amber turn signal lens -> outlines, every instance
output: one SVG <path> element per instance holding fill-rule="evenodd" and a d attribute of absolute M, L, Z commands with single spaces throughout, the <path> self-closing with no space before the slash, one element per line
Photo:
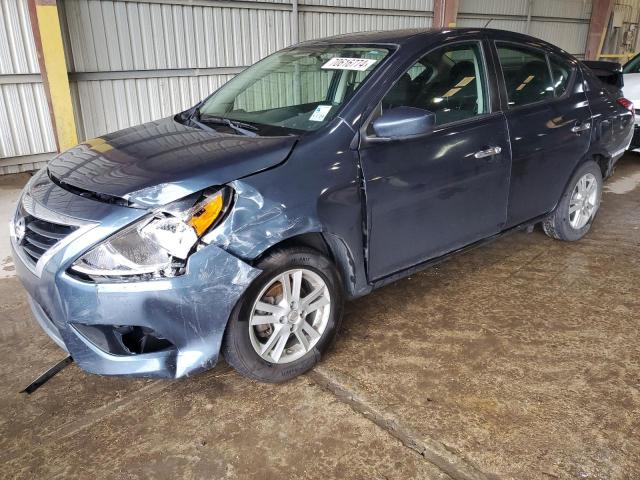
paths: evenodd
<path fill-rule="evenodd" d="M 203 203 L 200 209 L 195 212 L 189 221 L 189 223 L 195 230 L 199 238 L 213 223 L 214 223 L 220 214 L 223 208 L 223 196 L 221 193 L 217 193 L 213 198 Z"/>

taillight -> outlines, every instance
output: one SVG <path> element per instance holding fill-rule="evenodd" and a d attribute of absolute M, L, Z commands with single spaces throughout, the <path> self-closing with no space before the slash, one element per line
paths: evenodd
<path fill-rule="evenodd" d="M 622 97 L 617 100 L 617 103 L 633 113 L 635 112 L 633 102 L 623 97 Z"/>

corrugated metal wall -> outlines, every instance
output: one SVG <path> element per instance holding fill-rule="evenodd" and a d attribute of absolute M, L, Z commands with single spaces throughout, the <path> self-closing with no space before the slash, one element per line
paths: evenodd
<path fill-rule="evenodd" d="M 80 125 L 79 138 L 91 138 L 104 133 L 172 114 L 190 106 L 217 88 L 243 69 L 269 54 L 298 41 L 356 31 L 431 26 L 433 0 L 302 0 L 295 6 L 299 14 L 294 18 L 294 4 L 289 1 L 270 1 L 162 0 L 64 0 L 63 5 L 66 39 L 70 53 L 70 68 L 74 101 Z"/>
<path fill-rule="evenodd" d="M 270 53 L 296 42 L 335 34 L 367 30 L 431 26 L 434 0 L 58 0 L 74 103 L 81 140 L 172 114 L 194 104 L 248 66 Z M 1 0 L 0 45 L 0 173 L 33 167 L 33 162 L 47 158 L 35 156 L 55 150 L 54 137 L 37 63 L 25 0 Z M 592 0 L 461 0 L 457 25 L 482 27 L 490 20 L 489 26 L 530 33 L 550 41 L 579 56 L 584 53 Z M 21 162 L 22 167 L 7 167 Z"/>
<path fill-rule="evenodd" d="M 185 2 L 181 4 L 165 4 L 140 1 L 72 0 L 63 3 L 67 23 L 72 85 L 80 126 L 79 138 L 90 138 L 111 131 L 171 114 L 187 107 L 217 88 L 238 72 L 272 52 L 291 44 L 291 12 L 286 5 L 254 2 L 235 9 L 227 7 L 231 2 Z"/>
<path fill-rule="evenodd" d="M 613 18 L 609 25 L 603 45 L 602 54 L 627 54 L 616 60 L 623 63 L 635 55 L 635 53 L 640 47 L 640 36 L 638 32 L 638 27 L 640 20 L 640 0 L 616 0 L 613 9 Z"/>
<path fill-rule="evenodd" d="M 46 154 L 55 151 L 56 146 L 46 98 L 41 79 L 33 37 L 30 25 L 26 0 L 0 0 L 0 174 L 32 170 L 44 164 L 51 155 Z"/>
<path fill-rule="evenodd" d="M 372 30 L 384 30 L 404 28 L 427 28 L 431 26 L 433 13 L 433 0 L 300 0 L 299 35 L 300 41 L 353 32 Z"/>
<path fill-rule="evenodd" d="M 488 24 L 488 27 L 515 31 L 532 35 L 550 42 L 561 47 L 566 51 L 580 58 L 584 57 L 591 13 L 592 0 L 460 0 L 457 25 L 463 27 L 483 27 Z"/>

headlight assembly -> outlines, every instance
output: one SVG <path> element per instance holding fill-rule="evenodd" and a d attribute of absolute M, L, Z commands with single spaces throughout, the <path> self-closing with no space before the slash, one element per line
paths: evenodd
<path fill-rule="evenodd" d="M 187 259 L 202 236 L 222 220 L 232 198 L 231 189 L 227 187 L 213 192 L 202 192 L 185 198 L 156 211 L 117 233 L 93 248 L 78 259 L 70 268 L 70 272 L 96 280 L 129 280 L 136 277 L 143 279 L 174 277 L 183 273 Z"/>

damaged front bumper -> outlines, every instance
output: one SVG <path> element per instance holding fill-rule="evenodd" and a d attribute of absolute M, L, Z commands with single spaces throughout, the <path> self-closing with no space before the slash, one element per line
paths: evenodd
<path fill-rule="evenodd" d="M 116 205 L 107 205 L 75 195 L 47 182 L 40 176 L 40 180 L 33 181 L 24 189 L 39 210 L 36 214 L 50 212 L 62 218 L 61 209 L 53 209 L 47 199 L 55 198 L 55 206 L 65 205 L 64 212 L 72 212 L 88 225 L 84 231 L 33 264 L 22 250 L 21 241 L 15 233 L 16 226 L 12 225 L 12 248 L 17 274 L 27 291 L 34 316 L 45 332 L 72 356 L 78 365 L 86 371 L 97 374 L 173 378 L 188 376 L 212 367 L 217 361 L 226 324 L 232 310 L 249 284 L 260 272 L 223 249 L 213 245 L 201 246 L 188 260 L 186 273 L 173 278 L 113 283 L 94 283 L 75 278 L 66 271 L 80 254 L 146 212 Z"/>

